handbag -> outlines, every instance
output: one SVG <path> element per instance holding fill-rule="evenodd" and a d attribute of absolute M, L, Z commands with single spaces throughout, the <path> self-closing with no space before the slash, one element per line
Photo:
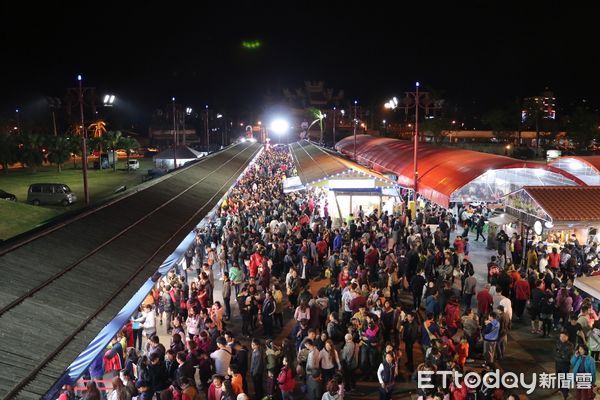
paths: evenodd
<path fill-rule="evenodd" d="M 408 290 L 409 288 L 409 284 L 408 280 L 406 276 L 404 276 L 403 279 L 403 286 L 405 290 Z"/>

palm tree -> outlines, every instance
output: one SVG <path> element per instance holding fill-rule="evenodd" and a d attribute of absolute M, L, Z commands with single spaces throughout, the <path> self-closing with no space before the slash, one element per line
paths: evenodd
<path fill-rule="evenodd" d="M 320 141 L 322 144 L 323 140 L 323 132 L 324 128 L 323 126 L 323 122 L 326 117 L 326 114 L 325 114 L 320 110 L 316 108 L 311 108 L 310 107 L 309 112 L 314 119 L 315 117 L 315 119 L 309 126 L 307 130 L 307 134 L 308 133 L 310 129 L 315 123 L 319 122 L 320 128 Z"/>
<path fill-rule="evenodd" d="M 57 171 L 60 173 L 62 169 L 62 165 L 71 158 L 71 151 L 72 145 L 70 137 L 60 136 L 53 136 L 48 139 L 48 150 L 49 152 L 48 157 L 49 161 L 57 165 Z"/>
<path fill-rule="evenodd" d="M 129 173 L 129 165 L 130 155 L 131 151 L 139 148 L 140 146 L 139 142 L 134 138 L 128 137 L 121 137 L 119 144 L 119 147 L 123 149 L 127 152 L 127 170 Z"/>
<path fill-rule="evenodd" d="M 104 136 L 104 141 L 108 150 L 110 149 L 113 154 L 113 168 L 115 172 L 117 168 L 117 163 L 116 150 L 120 143 L 122 136 L 121 131 L 108 131 Z"/>
<path fill-rule="evenodd" d="M 102 170 L 102 164 L 101 159 L 102 155 L 102 151 L 104 143 L 103 137 L 107 133 L 106 128 L 106 124 L 103 120 L 99 120 L 87 126 L 88 131 L 92 132 L 91 136 L 91 140 L 94 145 L 93 147 L 97 147 L 99 151 L 99 169 Z"/>
<path fill-rule="evenodd" d="M 18 161 L 18 144 L 13 135 L 8 134 L 0 133 L 0 165 L 2 165 L 5 173 L 8 173 L 8 165 L 17 161 Z"/>
<path fill-rule="evenodd" d="M 29 133 L 21 135 L 21 143 L 19 155 L 19 161 L 20 161 L 27 166 L 32 168 L 33 172 L 37 172 L 37 168 L 42 165 L 44 160 L 43 150 L 43 139 L 42 135 Z"/>

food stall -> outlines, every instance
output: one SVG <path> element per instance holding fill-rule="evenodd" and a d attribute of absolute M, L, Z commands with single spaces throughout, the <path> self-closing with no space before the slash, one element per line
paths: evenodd
<path fill-rule="evenodd" d="M 504 199 L 506 213 L 517 219 L 517 227 L 522 233 L 526 239 L 540 240 L 551 246 L 560 247 L 568 242 L 583 244 L 598 240 L 598 227 L 600 227 L 600 186 L 579 187 L 569 186 L 552 187 L 548 186 L 527 186 L 508 195 Z"/>

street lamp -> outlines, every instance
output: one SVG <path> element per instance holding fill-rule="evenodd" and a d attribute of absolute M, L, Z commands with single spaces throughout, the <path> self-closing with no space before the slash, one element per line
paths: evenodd
<path fill-rule="evenodd" d="M 289 122 L 286 120 L 282 118 L 278 118 L 274 120 L 273 120 L 271 124 L 270 129 L 275 133 L 281 135 L 285 134 L 288 131 L 289 127 Z"/>
<path fill-rule="evenodd" d="M 19 109 L 17 109 L 15 110 L 16 116 L 16 121 L 17 125 L 16 130 L 19 135 L 21 133 L 20 126 L 20 120 Z"/>
<path fill-rule="evenodd" d="M 335 143 L 336 143 L 335 139 L 336 133 L 336 107 L 333 107 L 333 127 L 332 131 L 333 141 L 333 145 L 335 148 Z"/>
<path fill-rule="evenodd" d="M 107 94 L 106 94 L 103 99 L 103 105 L 106 107 L 112 107 L 115 100 L 115 95 Z"/>
<path fill-rule="evenodd" d="M 205 105 L 205 129 L 207 148 L 207 153 L 211 152 L 210 151 L 210 146 L 209 148 L 210 143 L 209 136 L 209 120 L 208 122 L 209 112 L 208 105 Z"/>
<path fill-rule="evenodd" d="M 78 74 L 77 78 L 78 82 L 78 90 L 79 97 L 81 129 L 82 143 L 82 169 L 83 175 L 84 197 L 84 205 L 88 207 L 90 203 L 88 182 L 87 155 L 87 130 L 85 129 L 84 116 L 83 92 L 82 87 L 82 76 Z"/>
<path fill-rule="evenodd" d="M 176 110 L 175 97 L 172 97 L 172 102 L 173 124 L 173 153 L 174 169 L 177 168 L 177 159 L 176 152 L 178 143 L 178 139 L 176 121 Z"/>
<path fill-rule="evenodd" d="M 359 162 L 358 161 L 356 157 L 356 148 L 357 144 L 356 131 L 357 126 L 356 126 L 358 121 L 357 120 L 357 105 L 358 101 L 356 100 L 354 100 L 354 121 L 353 125 L 354 145 L 354 158 L 355 162 Z"/>
<path fill-rule="evenodd" d="M 186 110 L 186 115 L 189 116 L 192 114 L 192 109 L 191 107 L 187 107 Z"/>

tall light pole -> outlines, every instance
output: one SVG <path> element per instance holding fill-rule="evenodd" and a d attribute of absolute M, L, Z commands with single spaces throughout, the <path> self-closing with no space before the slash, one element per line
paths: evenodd
<path fill-rule="evenodd" d="M 354 116 L 353 125 L 354 145 L 354 161 L 358 163 L 357 156 L 357 152 L 356 154 L 357 148 L 357 139 L 356 135 L 357 121 L 357 100 L 355 100 L 354 103 Z"/>
<path fill-rule="evenodd" d="M 193 110 L 192 109 L 191 107 L 186 107 L 185 113 L 182 117 L 183 137 L 183 146 L 186 146 L 186 135 L 185 120 L 186 116 L 190 116 L 191 115 Z"/>
<path fill-rule="evenodd" d="M 176 153 L 178 141 L 177 135 L 176 118 L 176 112 L 175 97 L 172 97 L 172 102 L 173 124 L 173 153 L 174 169 L 177 168 L 177 158 Z"/>
<path fill-rule="evenodd" d="M 419 104 L 419 82 L 416 82 L 415 107 L 415 127 L 413 140 L 414 142 L 414 153 L 413 157 L 414 175 L 414 188 L 413 199 L 416 201 L 418 189 L 418 159 L 417 155 L 418 151 L 418 138 L 419 140 L 418 131 L 418 126 Z"/>
<path fill-rule="evenodd" d="M 209 112 L 208 105 L 206 105 L 205 108 L 205 129 L 207 148 L 207 153 L 210 152 L 210 146 L 209 148 L 210 143 L 209 138 L 209 121 L 208 123 Z"/>
<path fill-rule="evenodd" d="M 336 108 L 334 105 L 333 110 L 333 127 L 332 131 L 333 135 L 333 145 L 335 148 L 335 143 L 336 143 L 335 139 L 336 133 Z"/>
<path fill-rule="evenodd" d="M 17 133 L 20 134 L 21 134 L 20 125 L 20 120 L 19 109 L 16 109 L 15 111 L 16 115 Z"/>
<path fill-rule="evenodd" d="M 81 131 L 82 141 L 82 169 L 83 175 L 84 197 L 84 205 L 89 206 L 90 202 L 88 182 L 87 147 L 87 130 L 85 129 L 84 116 L 83 89 L 82 91 L 82 75 L 77 75 L 78 83 L 79 94 L 80 116 Z"/>

